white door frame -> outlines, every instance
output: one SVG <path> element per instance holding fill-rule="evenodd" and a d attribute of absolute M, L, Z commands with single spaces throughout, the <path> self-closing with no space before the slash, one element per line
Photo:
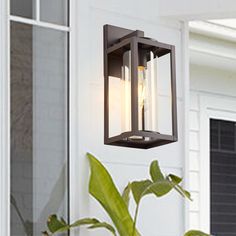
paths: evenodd
<path fill-rule="evenodd" d="M 210 232 L 210 119 L 217 119 L 231 121 L 236 121 L 236 99 L 227 98 L 223 96 L 200 95 L 200 225 L 202 230 L 205 230 L 205 232 Z"/>
<path fill-rule="evenodd" d="M 9 85 L 8 81 L 9 75 L 9 58 L 8 54 L 9 50 L 9 40 L 8 42 L 9 34 L 8 19 L 9 5 L 9 1 L 2 0 L 0 3 L 0 50 L 1 54 L 0 59 L 0 188 L 1 192 L 0 197 L 0 235 L 4 235 L 9 236 L 10 234 L 10 220 L 9 222 L 10 214 L 10 165 L 9 161 L 10 145 L 10 135 L 9 116 L 10 112 L 9 101 Z"/>

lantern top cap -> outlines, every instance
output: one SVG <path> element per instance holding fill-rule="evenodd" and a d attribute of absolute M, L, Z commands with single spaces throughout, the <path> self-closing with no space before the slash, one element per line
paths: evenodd
<path fill-rule="evenodd" d="M 132 30 L 121 28 L 116 26 L 108 25 L 104 25 L 104 48 L 106 49 L 111 48 L 115 49 L 118 45 L 123 46 L 123 44 L 125 44 L 129 43 L 132 39 L 136 38 L 138 43 L 144 44 L 169 50 L 174 50 L 174 46 L 169 44 L 159 42 L 158 40 L 149 37 L 145 37 L 144 32 L 145 31 L 136 30 Z"/>
<path fill-rule="evenodd" d="M 158 40 L 148 37 L 141 37 L 141 38 L 152 41 L 157 42 L 158 42 Z"/>

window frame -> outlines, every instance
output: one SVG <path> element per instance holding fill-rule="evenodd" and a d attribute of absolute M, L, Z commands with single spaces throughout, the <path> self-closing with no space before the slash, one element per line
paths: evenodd
<path fill-rule="evenodd" d="M 3 235 L 10 236 L 10 170 L 10 135 L 10 128 L 9 123 L 10 119 L 9 114 L 10 114 L 9 103 L 9 67 L 9 23 L 8 19 L 9 7 L 9 2 L 6 0 L 0 2 L 0 47 L 2 56 L 0 58 L 0 71 L 1 75 L 0 84 L 0 110 L 6 112 L 0 112 L 0 171 L 1 175 L 0 180 L 0 189 L 2 190 L 0 196 L 0 208 L 1 210 L 0 215 L 0 219 L 1 234 Z M 6 78 L 5 80 L 1 78 Z"/>
<path fill-rule="evenodd" d="M 59 25 L 40 21 L 40 0 L 36 0 L 36 19 L 30 19 L 22 17 L 10 15 L 10 1 L 6 0 L 2 0 L 0 3 L 0 49 L 1 53 L 0 62 L 0 106 L 1 110 L 0 115 L 0 187 L 1 191 L 0 198 L 0 235 L 10 236 L 10 22 L 17 22 L 65 32 L 68 32 L 68 102 L 67 106 L 68 116 L 67 128 L 68 138 L 68 179 L 69 188 L 68 189 L 68 212 L 69 220 L 73 217 L 78 216 L 74 209 L 75 197 L 75 189 L 69 187 L 74 185 L 75 172 L 72 167 L 75 165 L 76 147 L 75 137 L 77 137 L 77 130 L 76 128 L 77 122 L 75 118 L 77 113 L 77 107 L 78 99 L 77 101 L 76 62 L 76 39 L 77 35 L 75 30 L 76 28 L 76 8 L 77 4 L 75 0 L 69 0 L 68 9 L 68 26 Z M 73 236 L 74 232 L 69 234 Z"/>
<path fill-rule="evenodd" d="M 200 203 L 199 214 L 200 224 L 200 228 L 206 232 L 210 232 L 210 225 L 211 221 L 210 216 L 210 119 L 215 119 L 236 122 L 236 109 L 232 109 L 236 107 L 236 101 L 229 98 L 218 96 L 211 96 L 201 95 L 200 98 L 200 158 Z"/>

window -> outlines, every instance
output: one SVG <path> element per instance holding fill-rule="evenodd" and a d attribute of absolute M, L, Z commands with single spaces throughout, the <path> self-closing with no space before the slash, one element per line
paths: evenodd
<path fill-rule="evenodd" d="M 68 39 L 69 35 L 68 18 L 68 3 L 64 0 L 59 1 L 29 0 L 11 0 L 10 33 L 10 87 L 11 99 L 10 103 L 11 109 L 10 119 L 11 129 L 11 236 L 38 236 L 46 228 L 45 224 L 48 216 L 53 213 L 63 216 L 67 221 L 68 217 L 68 120 Z"/>
<path fill-rule="evenodd" d="M 212 235 L 219 236 L 230 236 L 236 234 L 236 166 L 236 122 L 227 121 L 211 119 L 210 122 L 210 156 L 211 190 L 210 188 L 211 196 L 211 231 Z"/>

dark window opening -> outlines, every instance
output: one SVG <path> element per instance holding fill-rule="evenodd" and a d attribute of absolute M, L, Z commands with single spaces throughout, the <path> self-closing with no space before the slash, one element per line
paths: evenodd
<path fill-rule="evenodd" d="M 211 234 L 217 236 L 232 236 L 236 235 L 236 122 L 211 119 L 210 122 L 210 176 L 211 178 L 210 183 L 211 211 L 210 209 L 211 219 Z"/>

